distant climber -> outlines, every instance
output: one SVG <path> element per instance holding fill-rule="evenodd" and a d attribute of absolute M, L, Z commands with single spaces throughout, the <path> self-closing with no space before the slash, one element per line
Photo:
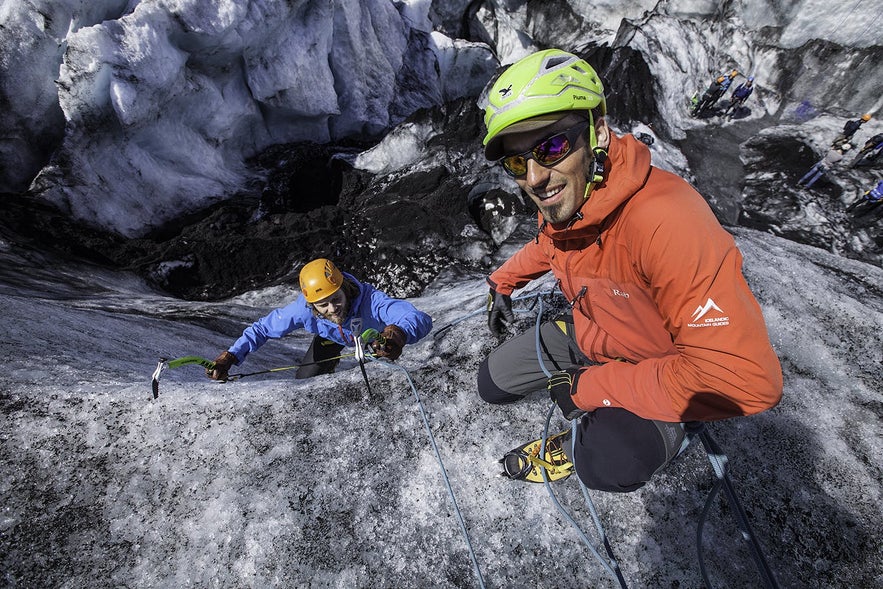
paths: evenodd
<path fill-rule="evenodd" d="M 700 116 L 705 110 L 714 106 L 726 93 L 735 78 L 740 73 L 734 69 L 728 74 L 721 75 L 715 78 L 709 86 L 697 100 L 691 100 L 691 106 L 690 115 L 696 117 Z"/>
<path fill-rule="evenodd" d="M 871 114 L 863 114 L 859 119 L 846 121 L 842 133 L 832 142 L 832 147 L 836 147 L 840 144 L 850 142 L 855 133 L 858 131 L 863 124 L 871 119 Z"/>
<path fill-rule="evenodd" d="M 864 165 L 869 165 L 875 161 L 883 151 L 883 133 L 872 136 L 869 140 L 867 140 L 850 165 L 850 167 L 854 167 Z"/>
<path fill-rule="evenodd" d="M 875 187 L 864 192 L 861 198 L 860 198 L 847 207 L 847 212 L 853 213 L 857 218 L 868 214 L 878 209 L 883 201 L 883 180 L 880 180 Z"/>
<path fill-rule="evenodd" d="M 731 95 L 729 104 L 724 111 L 725 116 L 736 112 L 745 102 L 753 92 L 754 88 L 753 86 L 754 76 L 749 76 L 746 81 L 736 87 Z"/>
<path fill-rule="evenodd" d="M 694 117 L 701 115 L 704 110 L 714 105 L 719 99 L 721 95 L 721 89 L 727 77 L 725 76 L 720 76 L 715 79 L 712 82 L 700 97 L 694 103 L 691 108 L 690 115 Z"/>
<path fill-rule="evenodd" d="M 796 183 L 802 185 L 808 189 L 834 167 L 843 160 L 843 154 L 852 147 L 847 143 L 843 143 L 838 147 L 832 147 L 823 159 L 814 164 L 810 170 Z"/>
<path fill-rule="evenodd" d="M 880 180 L 875 187 L 869 190 L 864 193 L 864 199 L 870 202 L 879 203 L 883 198 L 883 180 Z"/>

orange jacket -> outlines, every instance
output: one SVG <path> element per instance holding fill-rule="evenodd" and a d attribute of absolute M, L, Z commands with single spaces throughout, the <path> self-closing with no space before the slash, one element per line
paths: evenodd
<path fill-rule="evenodd" d="M 505 295 L 552 270 L 572 307 L 577 344 L 589 358 L 602 364 L 583 370 L 573 399 L 580 408 L 622 407 L 642 417 L 672 422 L 719 419 L 761 412 L 779 403 L 783 385 L 780 363 L 769 341 L 761 310 L 741 273 L 742 257 L 731 235 L 722 228 L 704 200 L 683 178 L 651 166 L 648 147 L 630 136 L 610 138 L 607 179 L 594 189 L 574 223 L 564 229 L 541 223 L 539 234 L 488 277 L 492 288 Z"/>

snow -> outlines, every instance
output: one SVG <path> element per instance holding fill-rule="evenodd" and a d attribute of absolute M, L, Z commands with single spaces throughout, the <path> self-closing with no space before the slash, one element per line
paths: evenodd
<path fill-rule="evenodd" d="M 405 168 L 420 161 L 425 155 L 427 141 L 438 133 L 431 126 L 412 123 L 404 123 L 386 135 L 378 145 L 360 153 L 354 158 L 353 166 L 359 169 L 365 170 L 375 174 L 385 174 Z"/>
<path fill-rule="evenodd" d="M 367 365 L 371 395 L 352 359 L 334 374 L 296 382 L 286 370 L 221 384 L 207 380 L 197 365 L 164 372 L 157 401 L 151 400 L 149 380 L 158 358 L 195 354 L 211 358 L 230 343 L 245 325 L 296 295 L 295 287 L 260 290 L 218 303 L 192 303 L 164 297 L 131 275 L 52 258 L 1 243 L 0 300 L 6 315 L 0 353 L 7 359 L 0 397 L 0 563 L 9 586 L 478 587 L 477 577 L 406 374 L 376 361 Z M 778 407 L 761 415 L 715 423 L 710 430 L 728 454 L 735 486 L 782 587 L 875 586 L 881 581 L 881 387 L 882 269 L 752 230 L 734 231 L 745 256 L 745 273 L 760 302 L 785 374 L 785 397 Z M 450 270 L 411 302 L 433 316 L 436 334 L 408 348 L 396 365 L 406 370 L 419 393 L 487 587 L 617 586 L 552 505 L 544 487 L 503 480 L 496 462 L 508 449 L 541 434 L 549 405 L 544 393 L 510 406 L 489 406 L 478 399 L 474 383 L 478 362 L 493 346 L 482 311 L 486 289 L 482 278 Z M 629 586 L 700 586 L 693 531 L 714 477 L 702 450 L 695 446 L 641 490 L 627 495 L 592 493 L 593 500 Z M 713 505 L 704 536 L 706 563 L 716 587 L 759 586 L 758 576 L 722 500 Z M 295 364 L 310 341 L 299 333 L 268 344 L 241 368 L 247 372 Z M 575 479 L 554 484 L 556 495 L 594 542 L 594 528 Z M 518 329 L 532 329 L 535 316 L 525 308 Z M 548 278 L 528 286 L 527 293 L 549 288 Z M 551 428 L 567 427 L 556 413 Z"/>

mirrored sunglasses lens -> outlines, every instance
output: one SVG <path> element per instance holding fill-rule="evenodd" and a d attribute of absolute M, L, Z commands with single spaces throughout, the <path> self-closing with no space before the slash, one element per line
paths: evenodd
<path fill-rule="evenodd" d="M 570 143 L 565 133 L 554 136 L 536 146 L 532 151 L 535 158 L 538 162 L 544 165 L 552 165 L 566 156 L 570 150 Z"/>
<path fill-rule="evenodd" d="M 525 175 L 527 166 L 525 157 L 521 155 L 514 155 L 506 157 L 502 160 L 503 166 L 509 173 L 515 176 Z"/>

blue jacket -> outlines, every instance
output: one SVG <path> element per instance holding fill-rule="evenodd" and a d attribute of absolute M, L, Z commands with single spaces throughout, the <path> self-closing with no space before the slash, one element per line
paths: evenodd
<path fill-rule="evenodd" d="M 370 327 L 381 331 L 388 325 L 394 324 L 405 332 L 407 344 L 415 343 L 428 334 L 432 328 L 432 320 L 430 316 L 418 310 L 409 302 L 391 297 L 368 284 L 360 282 L 348 273 L 342 273 L 359 287 L 359 293 L 352 305 L 344 324 L 340 325 L 315 315 L 302 294 L 295 301 L 284 307 L 274 310 L 248 327 L 227 351 L 237 357 L 237 364 L 241 363 L 249 353 L 254 352 L 271 338 L 280 338 L 297 329 L 305 330 L 345 346 L 354 346 L 354 336 L 351 330 L 353 318 L 360 317 L 362 321 L 361 330 L 357 335 Z"/>
<path fill-rule="evenodd" d="M 861 118 L 856 120 L 850 120 L 845 123 L 843 130 L 843 135 L 850 137 L 857 132 L 864 122 Z"/>
<path fill-rule="evenodd" d="M 744 83 L 738 86 L 733 92 L 733 96 L 734 98 L 743 100 L 750 96 L 753 91 L 753 86 L 748 86 Z"/>

